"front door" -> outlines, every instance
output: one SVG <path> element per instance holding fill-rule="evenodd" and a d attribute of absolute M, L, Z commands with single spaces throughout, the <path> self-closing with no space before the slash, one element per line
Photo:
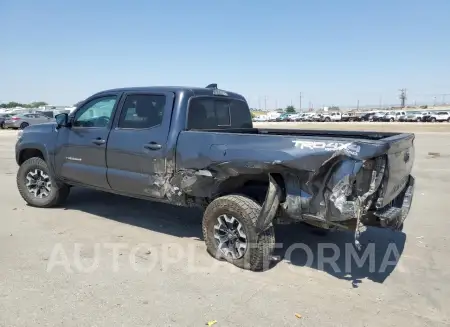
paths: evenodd
<path fill-rule="evenodd" d="M 164 198 L 167 185 L 167 170 L 166 159 L 171 150 L 166 147 L 169 132 L 171 116 L 174 99 L 174 94 L 169 92 L 156 93 L 138 92 L 124 94 L 120 114 L 116 116 L 116 121 L 109 137 L 107 148 L 107 177 L 109 184 L 113 190 L 132 195 L 160 198 Z"/>
<path fill-rule="evenodd" d="M 55 155 L 55 167 L 58 176 L 66 180 L 104 189 L 111 189 L 106 178 L 106 146 L 110 128 L 113 119 L 113 115 L 118 99 L 118 94 L 110 94 L 97 97 L 92 99 L 76 110 L 72 119 L 72 127 L 61 127 L 58 132 L 57 143 L 57 151 Z"/>

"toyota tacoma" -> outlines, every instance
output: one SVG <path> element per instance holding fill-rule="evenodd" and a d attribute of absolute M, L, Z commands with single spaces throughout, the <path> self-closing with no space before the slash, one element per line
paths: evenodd
<path fill-rule="evenodd" d="M 160 201 L 180 206 L 197 206 L 204 209 L 202 227 L 208 252 L 214 257 L 228 261 L 239 267 L 252 270 L 263 270 L 270 261 L 275 245 L 273 224 L 302 222 L 324 229 L 345 229 L 354 231 L 356 241 L 358 233 L 365 225 L 400 230 L 410 208 L 415 181 L 411 174 L 414 158 L 414 134 L 404 134 L 354 131 L 304 130 L 254 128 L 246 99 L 239 94 L 219 89 L 215 83 L 204 88 L 178 87 L 145 87 L 112 89 L 95 94 L 80 103 L 72 113 L 56 115 L 56 121 L 28 127 L 19 133 L 15 149 L 18 166 L 17 187 L 23 199 L 31 206 L 45 208 L 61 205 L 68 196 L 72 186 L 84 187 L 147 200 Z"/>

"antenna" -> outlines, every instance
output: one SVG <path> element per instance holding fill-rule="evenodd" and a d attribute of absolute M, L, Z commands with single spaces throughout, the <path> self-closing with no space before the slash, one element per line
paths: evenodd
<path fill-rule="evenodd" d="M 217 89 L 218 87 L 219 86 L 215 83 L 211 84 L 210 84 L 207 86 L 205 87 L 208 88 Z"/>

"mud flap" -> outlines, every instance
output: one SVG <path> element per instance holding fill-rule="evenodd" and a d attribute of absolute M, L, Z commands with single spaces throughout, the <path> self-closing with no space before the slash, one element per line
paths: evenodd
<path fill-rule="evenodd" d="M 269 226 L 274 218 L 277 212 L 281 199 L 282 191 L 276 180 L 269 173 L 269 187 L 262 207 L 256 223 L 256 231 L 259 235 L 265 231 Z"/>

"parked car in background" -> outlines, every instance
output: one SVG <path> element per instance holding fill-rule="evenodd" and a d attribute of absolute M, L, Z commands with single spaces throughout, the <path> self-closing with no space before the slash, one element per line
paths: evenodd
<path fill-rule="evenodd" d="M 375 112 L 375 113 L 372 117 L 372 121 L 376 122 L 383 121 L 384 121 L 385 116 L 389 113 L 385 111 L 377 111 L 379 112 Z"/>
<path fill-rule="evenodd" d="M 432 113 L 428 119 L 429 122 L 446 122 L 444 121 L 450 122 L 450 116 L 449 112 L 441 111 L 433 113 Z"/>
<path fill-rule="evenodd" d="M 284 122 L 289 121 L 289 119 L 290 115 L 286 113 L 285 113 L 283 114 L 282 114 L 278 117 L 275 119 L 275 121 L 280 122 Z"/>
<path fill-rule="evenodd" d="M 361 121 L 371 121 L 375 112 L 366 112 L 361 115 Z"/>
<path fill-rule="evenodd" d="M 288 118 L 288 122 L 289 121 L 293 122 L 298 121 L 299 117 L 303 114 L 290 114 Z"/>
<path fill-rule="evenodd" d="M 40 114 L 32 113 L 29 113 L 25 114 L 20 114 L 9 117 L 4 121 L 4 128 L 23 129 L 31 125 L 46 123 L 54 121 L 54 119 Z"/>
<path fill-rule="evenodd" d="M 351 115 L 349 121 L 351 122 L 356 121 L 360 122 L 358 121 L 362 121 L 362 118 L 363 114 L 361 113 L 353 113 L 355 114 Z"/>
<path fill-rule="evenodd" d="M 261 115 L 254 117 L 252 120 L 255 122 L 264 122 L 268 121 L 268 117 L 265 115 Z"/>
<path fill-rule="evenodd" d="M 347 113 L 343 113 L 341 116 L 341 121 L 346 122 L 359 121 L 361 120 L 361 116 L 355 113 L 351 112 Z"/>
<path fill-rule="evenodd" d="M 401 115 L 398 117 L 398 121 L 401 122 L 406 122 L 407 120 L 407 113 L 403 114 L 405 115 Z"/>
<path fill-rule="evenodd" d="M 424 117 L 428 116 L 428 117 L 432 114 L 430 111 L 426 112 L 414 111 L 408 112 L 406 119 L 407 122 L 420 122 L 425 121 L 424 118 Z"/>
<path fill-rule="evenodd" d="M 314 121 L 314 117 L 317 115 L 314 113 L 308 112 L 310 113 L 304 113 L 302 117 L 301 115 L 301 121 L 310 122 Z"/>
<path fill-rule="evenodd" d="M 3 129 L 5 128 L 4 124 L 5 120 L 13 116 L 11 115 L 13 114 L 9 114 L 7 113 L 5 114 L 0 114 L 0 128 Z"/>
<path fill-rule="evenodd" d="M 406 112 L 404 111 L 390 111 L 380 119 L 380 121 L 389 122 L 399 121 L 401 116 L 406 116 Z"/>

